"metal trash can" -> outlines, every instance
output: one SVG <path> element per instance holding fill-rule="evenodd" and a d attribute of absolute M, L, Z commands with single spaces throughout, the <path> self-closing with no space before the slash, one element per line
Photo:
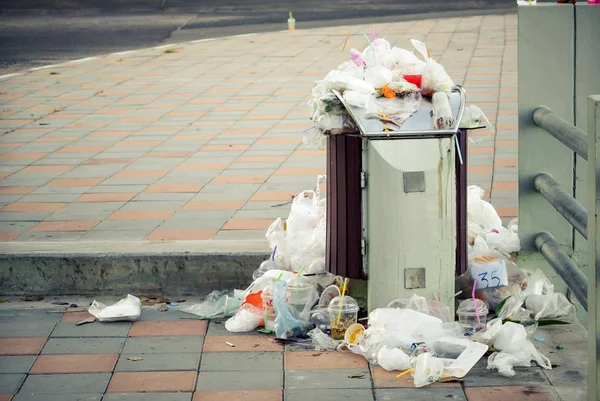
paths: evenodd
<path fill-rule="evenodd" d="M 326 260 L 329 272 L 355 279 L 368 279 L 368 310 L 384 307 L 395 298 L 408 298 L 414 293 L 430 298 L 435 297 L 445 303 L 454 295 L 454 277 L 467 269 L 466 203 L 467 199 L 467 132 L 458 129 L 465 105 L 465 92 L 458 86 L 450 93 L 450 102 L 456 125 L 450 130 L 434 130 L 431 117 L 432 103 L 424 98 L 418 110 L 400 126 L 391 131 L 383 131 L 384 123 L 376 119 L 366 119 L 364 109 L 349 106 L 340 94 L 336 93 L 361 131 L 355 135 L 333 135 L 328 137 L 327 152 L 327 229 Z"/>

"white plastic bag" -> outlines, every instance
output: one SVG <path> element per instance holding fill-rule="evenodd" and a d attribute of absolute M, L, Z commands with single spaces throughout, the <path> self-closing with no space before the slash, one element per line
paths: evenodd
<path fill-rule="evenodd" d="M 390 51 L 390 45 L 388 41 L 382 38 L 372 41 L 370 45 L 366 47 L 362 54 L 362 58 L 367 67 L 367 70 L 374 67 L 383 65 L 386 58 Z"/>
<path fill-rule="evenodd" d="M 264 318 L 262 310 L 250 304 L 244 304 L 236 313 L 235 315 L 228 319 L 225 323 L 225 327 L 228 331 L 236 333 L 245 332 L 249 332 L 257 328 Z"/>
<path fill-rule="evenodd" d="M 338 342 L 333 339 L 318 328 L 316 328 L 307 333 L 307 334 L 312 340 L 313 345 L 317 351 L 332 351 L 336 350 L 338 346 Z"/>
<path fill-rule="evenodd" d="M 453 128 L 455 124 L 455 119 L 450 105 L 449 96 L 446 92 L 435 92 L 432 97 L 432 112 L 433 128 L 441 130 L 448 130 Z"/>
<path fill-rule="evenodd" d="M 446 72 L 442 66 L 432 59 L 430 58 L 426 47 L 424 43 L 420 41 L 411 39 L 411 42 L 416 49 L 423 57 L 425 61 L 425 65 L 422 72 L 422 77 L 421 92 L 427 96 L 431 96 L 436 92 L 444 92 L 449 93 L 455 86 L 454 82 Z"/>
<path fill-rule="evenodd" d="M 499 228 L 485 234 L 485 239 L 491 249 L 495 249 L 506 255 L 509 255 L 514 252 L 518 252 L 520 249 L 520 242 L 518 234 L 508 229 L 503 227 L 499 227 Z"/>
<path fill-rule="evenodd" d="M 384 66 L 392 70 L 402 70 L 406 64 L 417 64 L 421 63 L 424 64 L 415 54 L 405 49 L 394 47 L 390 51 L 384 59 L 383 62 Z"/>
<path fill-rule="evenodd" d="M 349 105 L 356 107 L 362 108 L 366 108 L 372 96 L 372 95 L 355 91 L 350 91 L 348 90 L 344 92 L 343 97 Z"/>
<path fill-rule="evenodd" d="M 389 371 L 393 371 L 397 370 L 400 371 L 408 369 L 411 367 L 410 361 L 410 357 L 404 352 L 398 348 L 389 348 L 385 346 L 378 351 L 377 355 L 377 359 L 378 363 L 384 370 Z"/>
<path fill-rule="evenodd" d="M 432 384 L 440 380 L 442 376 L 444 368 L 444 364 L 442 360 L 433 356 L 429 353 L 423 353 L 416 357 L 413 363 L 414 363 L 414 384 L 417 388 Z"/>
<path fill-rule="evenodd" d="M 553 294 L 544 295 L 532 294 L 527 297 L 525 303 L 527 309 L 532 311 L 535 315 L 535 320 L 560 318 L 568 316 L 574 313 L 575 309 L 574 305 L 561 293 L 551 293 Z"/>
<path fill-rule="evenodd" d="M 512 345 L 521 341 L 526 340 L 527 334 L 524 326 L 520 324 L 508 321 L 503 324 L 498 333 L 495 337 L 493 345 L 496 350 L 501 350 L 510 349 Z"/>
<path fill-rule="evenodd" d="M 374 88 L 379 89 L 386 85 L 392 81 L 392 73 L 387 67 L 377 66 L 372 68 L 368 68 L 365 72 L 364 78 L 366 82 L 368 82 L 372 84 Z"/>
<path fill-rule="evenodd" d="M 502 226 L 502 222 L 497 212 L 491 204 L 482 199 L 484 195 L 484 190 L 477 186 L 469 186 L 467 196 L 467 215 L 468 221 L 483 226 L 486 230 L 490 231 L 494 229 L 499 230 Z"/>
<path fill-rule="evenodd" d="M 196 315 L 206 319 L 228 317 L 232 315 L 241 305 L 241 300 L 228 295 L 227 291 L 214 291 L 208 295 L 204 301 L 197 304 L 193 304 L 182 308 L 182 311 L 188 313 Z"/>
<path fill-rule="evenodd" d="M 126 321 L 134 321 L 141 315 L 141 302 L 139 298 L 128 294 L 126 298 L 122 299 L 115 304 L 107 306 L 94 300 L 88 311 L 101 322 Z"/>
<path fill-rule="evenodd" d="M 539 366 L 545 369 L 551 370 L 552 367 L 549 359 L 540 353 L 530 341 L 522 340 L 512 344 L 510 347 L 500 352 L 494 352 L 488 359 L 488 364 L 487 369 L 497 369 L 499 374 L 506 377 L 513 377 L 515 374 L 514 367 L 529 367 L 531 360 L 535 360 Z"/>

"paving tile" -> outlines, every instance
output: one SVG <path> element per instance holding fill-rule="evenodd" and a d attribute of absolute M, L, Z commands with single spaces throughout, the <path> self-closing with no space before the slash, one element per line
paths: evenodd
<path fill-rule="evenodd" d="M 100 322 L 78 326 L 74 323 L 68 322 L 61 322 L 55 328 L 51 335 L 52 338 L 65 337 L 76 337 L 80 338 L 87 337 L 126 337 L 133 324 L 129 322 L 110 322 L 106 323 Z"/>
<path fill-rule="evenodd" d="M 157 354 L 125 354 L 121 355 L 114 372 L 129 371 L 197 371 L 198 369 L 201 354 L 199 353 Z M 130 357 L 134 357 L 143 358 L 140 360 L 129 360 Z"/>
<path fill-rule="evenodd" d="M 157 337 L 180 336 L 202 336 L 206 334 L 206 330 L 208 325 L 208 321 L 197 320 L 199 321 L 190 320 L 188 321 L 172 321 L 152 322 L 148 321 L 142 322 L 134 322 L 129 335 L 131 337 Z"/>
<path fill-rule="evenodd" d="M 0 338 L 0 355 L 35 355 L 39 353 L 46 340 L 46 337 L 33 337 L 31 338 Z"/>
<path fill-rule="evenodd" d="M 266 371 L 252 370 L 243 372 L 237 371 L 203 371 L 199 372 L 196 387 L 196 391 L 228 391 L 251 390 L 281 390 L 283 386 L 283 371 Z"/>
<path fill-rule="evenodd" d="M 202 352 L 204 337 L 181 337 L 131 337 L 127 339 L 122 352 L 124 354 L 146 354 L 169 353 L 198 353 Z"/>
<path fill-rule="evenodd" d="M 20 393 L 16 395 L 11 401 L 101 401 L 103 395 L 102 393 L 94 394 L 87 393 L 77 394 L 28 394 Z"/>
<path fill-rule="evenodd" d="M 35 356 L 0 356 L 0 374 L 5 374 L 9 373 L 14 374 L 23 374 L 28 373 L 36 358 Z"/>
<path fill-rule="evenodd" d="M 217 230 L 167 230 L 159 229 L 149 233 L 145 238 L 150 241 L 182 241 L 203 240 L 207 240 L 212 238 L 216 234 Z"/>
<path fill-rule="evenodd" d="M 285 401 L 301 401 L 310 400 L 327 401 L 350 400 L 374 401 L 372 389 L 316 389 L 305 388 L 301 389 L 285 389 Z M 393 400 L 402 400 L 402 398 L 397 398 Z"/>
<path fill-rule="evenodd" d="M 101 193 L 87 194 L 83 194 L 74 200 L 73 202 L 77 203 L 100 202 L 126 202 L 130 200 L 137 195 L 137 193 L 131 192 L 124 192 L 122 193 Z"/>
<path fill-rule="evenodd" d="M 106 220 L 165 220 L 169 218 L 173 214 L 173 210 L 118 210 L 109 216 Z"/>
<path fill-rule="evenodd" d="M 0 374 L 0 394 L 12 394 L 16 393 L 23 382 L 26 376 L 25 374 Z"/>
<path fill-rule="evenodd" d="M 72 178 L 66 179 L 57 178 L 49 183 L 48 186 L 53 187 L 60 187 L 83 186 L 94 186 L 100 184 L 105 179 L 101 178 Z"/>
<path fill-rule="evenodd" d="M 544 386 L 549 383 L 541 368 L 537 367 L 525 368 L 515 367 L 515 376 L 511 378 L 509 382 L 495 370 L 487 370 L 487 360 L 481 359 L 463 380 L 464 388 L 479 387 L 491 387 L 504 386 L 508 384 L 515 386 Z"/>
<path fill-rule="evenodd" d="M 286 370 L 285 381 L 285 386 L 286 390 L 301 389 L 371 389 L 371 382 L 368 369 L 327 369 L 325 370 Z M 365 376 L 361 378 L 352 378 L 348 375 L 357 374 L 363 374 L 364 372 Z"/>
<path fill-rule="evenodd" d="M 145 191 L 151 193 L 197 193 L 203 188 L 203 184 L 174 184 L 162 183 L 158 183 L 149 186 Z"/>
<path fill-rule="evenodd" d="M 172 401 L 191 401 L 192 397 L 192 392 L 185 393 L 181 392 L 175 393 L 168 393 L 164 392 L 162 393 L 109 393 L 104 396 L 103 401 Z"/>
<path fill-rule="evenodd" d="M 331 352 L 324 352 L 309 351 L 305 352 L 285 353 L 285 369 L 299 370 L 308 369 L 367 369 L 368 365 L 365 359 L 361 356 L 349 353 Z"/>
<path fill-rule="evenodd" d="M 249 371 L 253 370 L 264 371 L 281 371 L 283 366 L 283 359 L 281 353 L 269 352 L 224 352 L 220 353 L 203 353 L 202 360 L 200 367 L 200 372 L 209 371 Z"/>
<path fill-rule="evenodd" d="M 114 338 L 111 337 L 107 338 L 49 338 L 41 353 L 42 355 L 57 354 L 116 354 L 120 353 L 125 342 L 125 338 Z"/>
<path fill-rule="evenodd" d="M 375 399 L 378 401 L 385 401 L 400 400 L 404 399 L 414 401 L 446 400 L 447 399 L 461 401 L 467 401 L 467 399 L 461 388 L 433 388 L 429 387 L 417 388 L 380 389 L 375 389 Z"/>
<path fill-rule="evenodd" d="M 33 186 L 0 186 L 0 195 L 25 195 L 30 193 L 38 188 L 39 187 Z"/>
<path fill-rule="evenodd" d="M 182 210 L 235 210 L 239 209 L 243 206 L 245 202 L 244 201 L 226 200 L 221 201 L 191 201 L 187 203 L 183 206 Z"/>
<path fill-rule="evenodd" d="M 253 391 L 201 391 L 194 393 L 194 397 L 192 401 L 227 401 L 231 400 L 242 401 L 282 401 L 282 392 L 279 390 L 255 390 Z"/>
<path fill-rule="evenodd" d="M 86 311 L 80 311 L 76 312 L 67 312 L 63 313 L 61 318 L 60 320 L 61 322 L 65 322 L 76 323 L 86 319 L 93 316 L 88 312 Z"/>
<path fill-rule="evenodd" d="M 118 356 L 117 354 L 100 354 L 90 355 L 83 354 L 81 355 L 40 355 L 35 362 L 29 374 L 58 374 L 81 373 L 110 373 L 115 366 Z"/>
<path fill-rule="evenodd" d="M 103 393 L 106 389 L 111 376 L 111 373 L 88 373 L 84 374 L 80 374 L 58 375 L 54 374 L 42 375 L 32 375 L 28 376 L 19 393 L 28 394 L 67 394 L 90 393 Z"/>
<path fill-rule="evenodd" d="M 79 221 L 49 221 L 41 222 L 29 230 L 32 232 L 52 232 L 75 231 L 88 231 L 100 222 L 97 220 L 81 220 Z"/>
<path fill-rule="evenodd" d="M 180 372 L 120 372 L 114 373 L 109 385 L 107 392 L 111 393 L 116 392 L 189 392 L 193 391 L 196 378 L 196 371 L 182 371 Z"/>
<path fill-rule="evenodd" d="M 400 378 L 396 378 L 397 372 L 389 372 L 379 367 L 371 367 L 371 372 L 375 389 L 376 388 L 414 388 L 414 382 L 412 376 L 408 374 Z M 435 383 L 429 386 L 431 388 L 460 388 L 460 383 L 450 382 L 448 383 Z"/>
<path fill-rule="evenodd" d="M 204 352 L 279 352 L 283 351 L 282 345 L 274 342 L 273 337 L 269 336 L 241 335 L 235 336 L 206 336 L 204 347 Z M 227 345 L 227 342 L 234 344 L 236 347 L 231 347 Z"/>
<path fill-rule="evenodd" d="M 513 386 L 491 387 L 473 387 L 465 389 L 465 394 L 469 401 L 501 401 L 509 399 L 517 400 L 540 401 L 558 401 L 559 399 L 550 387 L 541 387 L 533 385 L 535 386 Z"/>
<path fill-rule="evenodd" d="M 1 208 L 0 212 L 55 212 L 65 207 L 68 203 L 43 203 L 21 202 L 15 202 Z"/>

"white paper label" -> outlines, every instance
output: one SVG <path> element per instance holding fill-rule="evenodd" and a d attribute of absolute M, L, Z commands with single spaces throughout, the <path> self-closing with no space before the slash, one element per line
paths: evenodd
<path fill-rule="evenodd" d="M 476 285 L 477 289 L 491 288 L 508 285 L 508 279 L 506 265 L 504 259 L 499 259 L 482 263 L 470 262 L 471 279 L 476 280 Z"/>

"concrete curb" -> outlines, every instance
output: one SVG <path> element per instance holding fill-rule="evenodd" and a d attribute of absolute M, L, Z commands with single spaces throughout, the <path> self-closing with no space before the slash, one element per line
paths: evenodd
<path fill-rule="evenodd" d="M 0 294 L 17 296 L 34 294 L 47 295 L 122 295 L 128 293 L 144 294 L 193 295 L 202 297 L 216 289 L 230 290 L 246 288 L 252 280 L 252 273 L 269 255 L 269 249 L 265 241 L 179 241 L 175 242 L 87 243 L 8 243 L 0 245 Z"/>

